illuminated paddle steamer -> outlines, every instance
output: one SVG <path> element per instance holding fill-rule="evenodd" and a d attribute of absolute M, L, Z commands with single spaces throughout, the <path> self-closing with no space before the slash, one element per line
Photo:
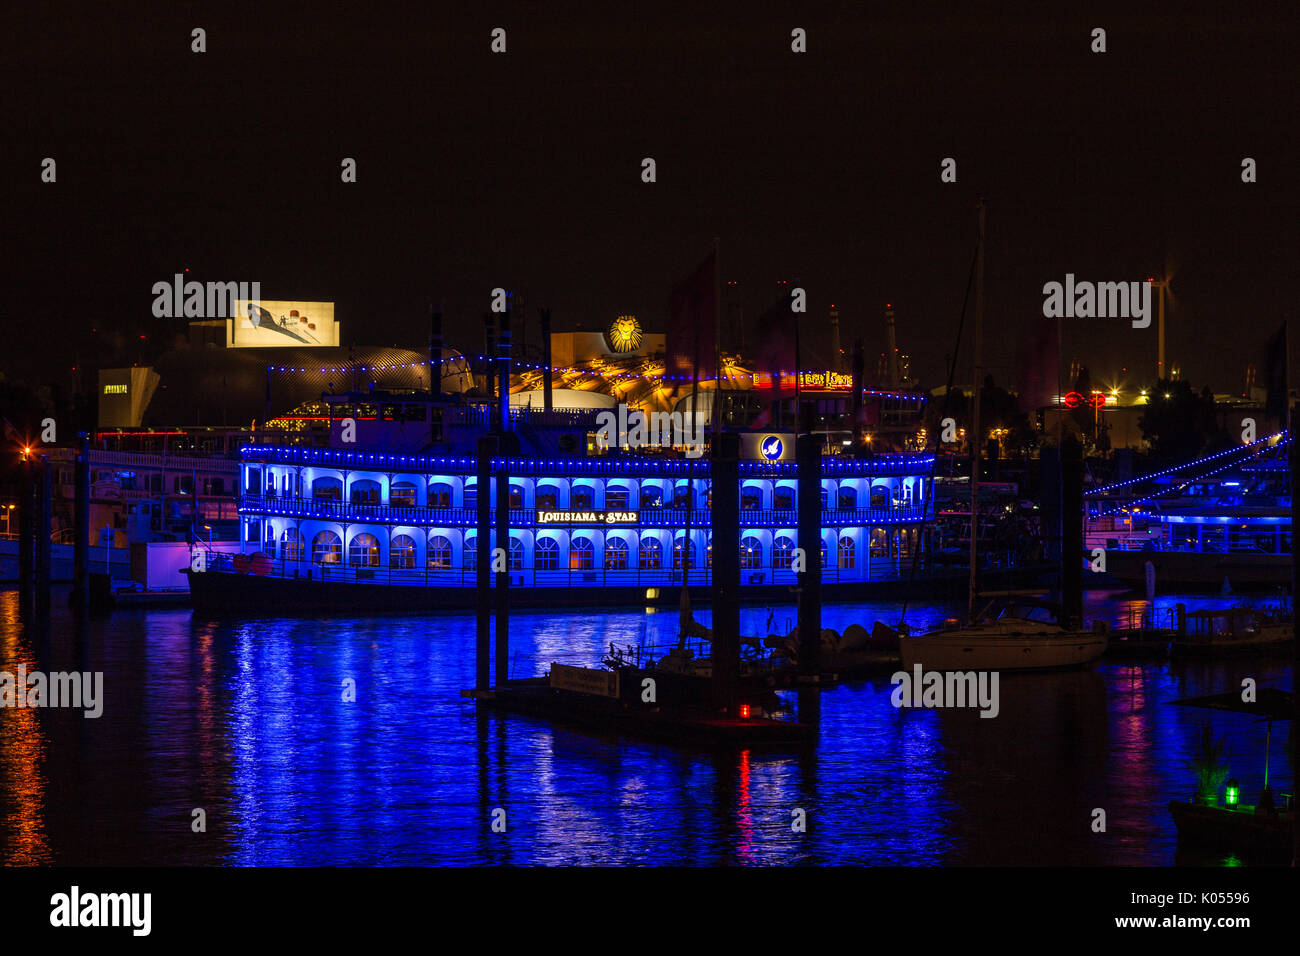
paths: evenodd
<path fill-rule="evenodd" d="M 243 553 L 231 556 L 197 551 L 190 578 L 196 606 L 219 607 L 223 604 L 316 607 L 361 606 L 359 598 L 394 607 L 472 607 L 480 547 L 476 531 L 477 461 L 473 456 L 431 456 L 285 446 L 244 447 L 240 469 Z M 509 541 L 506 556 L 513 602 L 535 604 L 676 603 L 686 573 L 692 586 L 708 587 L 712 564 L 709 462 L 644 456 L 493 458 L 489 470 L 509 474 Z M 920 523 L 930 502 L 932 457 L 899 453 L 862 459 L 830 458 L 823 463 L 821 548 L 824 586 L 830 594 L 850 595 L 867 582 L 897 581 L 908 573 Z M 794 464 L 749 459 L 741 463 L 741 584 L 754 600 L 786 599 L 796 581 L 797 494 Z M 495 516 L 495 481 L 488 489 Z M 493 530 L 488 548 L 499 547 Z"/>

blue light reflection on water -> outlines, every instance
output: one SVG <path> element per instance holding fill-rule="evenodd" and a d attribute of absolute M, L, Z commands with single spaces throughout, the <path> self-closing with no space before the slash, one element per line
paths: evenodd
<path fill-rule="evenodd" d="M 473 863 L 776 864 L 1167 864 L 1174 861 L 1175 833 L 1165 805 L 1193 788 L 1185 762 L 1207 715 L 1164 704 L 1177 697 L 1226 690 L 1248 675 L 1265 685 L 1292 686 L 1287 662 L 1251 660 L 1135 666 L 1106 663 L 1092 672 L 1002 676 L 1000 717 L 982 720 L 975 711 L 895 710 L 887 678 L 852 683 L 821 694 L 819 744 L 802 754 L 714 755 L 566 730 L 518 717 L 479 713 L 458 692 L 473 682 L 473 615 L 364 619 L 281 619 L 218 623 L 192 619 L 189 611 L 120 612 L 82 634 L 57 612 L 51 638 L 44 642 L 17 622 L 11 592 L 0 595 L 0 667 L 105 670 L 105 717 L 88 721 L 71 712 L 0 710 L 0 860 L 6 863 L 463 864 Z M 611 643 L 670 642 L 677 630 L 676 612 L 516 612 L 511 623 L 514 674 L 540 673 L 551 659 L 595 665 Z M 1257 792 L 1263 764 L 1264 728 L 1247 717 L 1216 716 L 1212 726 L 1228 737 L 1229 763 L 1248 794 Z M 897 620 L 899 604 L 827 607 L 825 626 Z M 1289 729 L 1279 723 L 1273 731 L 1271 774 L 1275 789 L 1290 790 Z M 747 633 L 765 633 L 767 608 L 741 615 Z M 1106 809 L 1107 833 L 1091 832 L 1092 811 Z M 494 809 L 505 809 L 506 834 L 488 828 Z M 949 609 L 926 605 L 913 620 L 942 618 Z M 190 828 L 194 808 L 207 812 L 207 833 Z M 807 813 L 807 833 L 792 830 L 795 809 Z M 355 681 L 356 702 L 344 702 L 346 680 Z"/>

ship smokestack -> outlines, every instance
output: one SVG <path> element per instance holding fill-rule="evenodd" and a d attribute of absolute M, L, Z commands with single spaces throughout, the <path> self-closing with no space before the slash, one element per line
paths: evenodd
<path fill-rule="evenodd" d="M 852 398 L 853 446 L 855 453 L 862 447 L 862 422 L 864 375 L 864 346 L 861 337 L 854 340 L 852 366 Z"/>
<path fill-rule="evenodd" d="M 899 370 L 898 351 L 896 343 L 895 315 L 891 304 L 887 303 L 885 312 L 888 338 L 887 345 L 887 353 L 888 385 L 893 386 L 899 385 Z"/>
<path fill-rule="evenodd" d="M 493 362 L 496 348 L 495 335 L 495 318 L 491 311 L 484 313 L 484 348 L 482 360 L 482 367 L 484 371 L 484 390 L 490 400 L 495 394 L 495 373 Z"/>
<path fill-rule="evenodd" d="M 833 303 L 830 308 L 831 344 L 831 359 L 832 371 L 841 372 L 843 365 L 842 360 L 839 321 L 839 313 Z"/>
<path fill-rule="evenodd" d="M 443 326 L 442 304 L 430 305 L 430 326 L 429 349 L 430 375 L 430 391 L 435 396 L 442 393 Z"/>
<path fill-rule="evenodd" d="M 510 374 L 511 350 L 510 309 L 508 308 L 500 314 L 500 329 L 498 339 L 497 372 L 499 377 L 498 414 L 499 431 L 504 434 L 510 430 Z"/>
<path fill-rule="evenodd" d="M 551 313 L 549 308 L 539 310 L 540 321 L 541 325 L 544 403 L 544 411 L 549 414 L 553 408 L 553 379 L 551 341 Z"/>

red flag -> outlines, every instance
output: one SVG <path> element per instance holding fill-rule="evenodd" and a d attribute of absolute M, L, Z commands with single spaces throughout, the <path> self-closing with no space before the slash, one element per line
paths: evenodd
<path fill-rule="evenodd" d="M 701 379 L 715 379 L 716 269 L 716 251 L 709 254 L 690 276 L 675 286 L 672 291 L 669 323 L 666 331 L 667 375 L 689 380 L 692 376 L 697 362 Z"/>
<path fill-rule="evenodd" d="M 769 376 L 770 386 L 774 392 L 785 391 L 793 394 L 796 369 L 796 319 L 791 310 L 789 297 L 783 297 L 758 319 L 755 337 L 755 374 Z"/>
<path fill-rule="evenodd" d="M 1059 389 L 1059 355 L 1056 320 L 1039 320 L 1040 324 L 1018 342 L 1016 355 L 1017 375 L 1021 410 L 1031 415 L 1038 409 L 1054 404 Z"/>
<path fill-rule="evenodd" d="M 768 406 L 753 422 L 754 427 L 765 427 L 770 420 L 770 404 L 795 396 L 797 370 L 797 332 L 795 315 L 791 312 L 789 297 L 782 297 L 756 321 L 754 364 L 754 393 Z"/>

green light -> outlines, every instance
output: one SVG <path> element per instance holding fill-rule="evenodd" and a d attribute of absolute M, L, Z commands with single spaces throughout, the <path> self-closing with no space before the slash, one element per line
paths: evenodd
<path fill-rule="evenodd" d="M 1225 804 L 1230 807 L 1237 806 L 1239 799 L 1239 786 L 1234 777 L 1226 782 L 1225 795 Z"/>

